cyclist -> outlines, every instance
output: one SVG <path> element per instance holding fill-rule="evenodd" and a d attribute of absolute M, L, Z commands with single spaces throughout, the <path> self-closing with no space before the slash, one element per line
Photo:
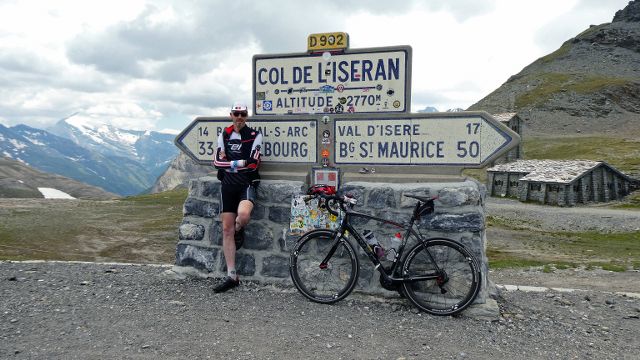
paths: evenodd
<path fill-rule="evenodd" d="M 240 248 L 244 241 L 244 228 L 249 222 L 256 195 L 256 189 L 259 184 L 259 176 L 258 169 L 260 162 L 260 150 L 262 143 L 262 134 L 258 131 L 247 126 L 248 110 L 246 105 L 241 103 L 235 103 L 231 109 L 230 116 L 233 124 L 225 128 L 219 136 L 214 166 L 218 169 L 218 178 L 221 182 L 221 217 L 223 237 L 223 251 L 227 268 L 227 275 L 219 285 L 214 288 L 214 292 L 224 292 L 239 285 L 239 278 L 236 271 L 235 265 L 236 250 Z"/>

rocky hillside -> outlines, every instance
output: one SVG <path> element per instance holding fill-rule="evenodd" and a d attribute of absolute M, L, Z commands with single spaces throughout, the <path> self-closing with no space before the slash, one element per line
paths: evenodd
<path fill-rule="evenodd" d="M 525 135 L 562 134 L 595 134 L 637 138 L 640 134 L 640 0 L 629 2 L 628 6 L 616 13 L 611 23 L 593 25 L 565 43 L 556 51 L 537 60 L 509 79 L 499 88 L 472 106 L 467 110 L 484 110 L 490 113 L 517 112 L 525 119 Z"/>
<path fill-rule="evenodd" d="M 173 189 L 176 188 L 187 186 L 190 179 L 196 178 L 211 174 L 215 175 L 213 166 L 203 166 L 197 164 L 186 155 L 184 153 L 180 152 L 178 156 L 172 161 L 167 169 L 157 180 L 151 190 L 151 193 L 155 193 Z"/>
<path fill-rule="evenodd" d="M 18 161 L 7 158 L 0 157 L 0 198 L 42 198 L 43 196 L 37 188 L 39 187 L 52 188 L 62 191 L 76 198 L 101 200 L 117 198 L 118 195 L 104 191 L 100 188 L 82 183 L 63 176 L 41 172 Z"/>

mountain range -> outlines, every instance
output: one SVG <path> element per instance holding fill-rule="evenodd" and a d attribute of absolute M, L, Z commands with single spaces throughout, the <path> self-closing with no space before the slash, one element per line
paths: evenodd
<path fill-rule="evenodd" d="M 4 197 L 11 198 L 40 198 L 44 197 L 39 188 L 53 188 L 62 191 L 75 198 L 102 200 L 117 198 L 116 194 L 107 192 L 98 187 L 89 185 L 69 178 L 54 174 L 39 171 L 22 163 L 22 162 L 4 157 L 0 157 L 0 198 Z"/>
<path fill-rule="evenodd" d="M 535 61 L 510 78 L 497 89 L 467 109 L 495 113 L 516 112 L 523 120 L 524 137 L 566 136 L 587 135 L 607 136 L 637 142 L 640 137 L 640 1 L 635 0 L 616 13 L 611 23 L 593 25 L 564 43 L 559 49 Z M 0 125 L 0 156 L 12 158 L 42 171 L 63 175 L 120 195 L 129 195 L 147 191 L 158 192 L 186 185 L 188 180 L 211 172 L 211 167 L 198 165 L 177 150 L 173 143 L 174 134 L 125 130 L 106 125 L 90 125 L 78 113 L 60 121 L 47 131 L 20 125 L 9 128 Z M 417 112 L 435 112 L 435 108 L 427 107 Z"/>
<path fill-rule="evenodd" d="M 44 172 L 61 175 L 81 182 L 99 187 L 109 192 L 124 196 L 136 194 L 149 190 L 160 174 L 165 171 L 172 159 L 176 157 L 178 150 L 173 144 L 174 135 L 148 131 L 125 130 L 106 125 L 91 125 L 80 117 L 71 116 L 56 123 L 49 131 L 30 127 L 25 125 L 19 125 L 8 128 L 0 124 L 0 155 L 19 161 L 24 164 Z"/>

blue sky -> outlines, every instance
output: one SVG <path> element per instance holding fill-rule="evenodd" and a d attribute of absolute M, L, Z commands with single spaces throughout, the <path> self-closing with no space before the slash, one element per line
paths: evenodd
<path fill-rule="evenodd" d="M 164 0 L 88 1 L 60 0 L 54 1 L 0 0 L 0 123 L 10 126 L 20 123 L 44 128 L 75 112 L 89 121 L 109 123 L 122 128 L 154 130 L 182 130 L 195 116 L 225 116 L 234 100 L 251 102 L 252 58 L 254 54 L 302 53 L 306 51 L 306 37 L 313 33 L 341 31 L 350 34 L 350 49 L 385 46 L 410 45 L 413 49 L 412 92 L 412 111 L 434 106 L 442 111 L 455 107 L 466 108 L 481 99 L 533 61 L 553 51 L 591 25 L 610 22 L 616 11 L 625 7 L 629 0 L 507 0 L 349 1 L 327 0 L 321 2 L 289 0 L 255 1 L 172 1 Z"/>

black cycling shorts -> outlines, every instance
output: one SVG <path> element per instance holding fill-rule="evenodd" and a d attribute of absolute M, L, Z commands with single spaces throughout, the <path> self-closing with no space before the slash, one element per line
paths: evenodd
<path fill-rule="evenodd" d="M 221 203 L 220 205 L 221 209 L 221 213 L 237 213 L 238 207 L 242 200 L 248 200 L 255 204 L 256 192 L 253 186 L 248 185 L 226 184 L 221 184 Z"/>

